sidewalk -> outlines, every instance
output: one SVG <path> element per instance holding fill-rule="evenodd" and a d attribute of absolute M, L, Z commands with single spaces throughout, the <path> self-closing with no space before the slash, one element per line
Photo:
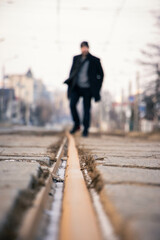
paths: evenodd
<path fill-rule="evenodd" d="M 102 182 L 98 181 L 102 186 L 98 186 L 98 191 L 102 188 L 100 195 L 103 205 L 113 224 L 116 231 L 123 239 L 146 240 L 159 240 L 160 236 L 160 142 L 125 137 L 109 136 L 104 135 L 100 136 L 92 135 L 90 137 L 85 139 L 77 136 L 76 139 L 81 157 L 86 157 L 96 161 L 96 169 L 93 171 L 99 171 Z M 98 175 L 94 175 L 95 179 Z"/>

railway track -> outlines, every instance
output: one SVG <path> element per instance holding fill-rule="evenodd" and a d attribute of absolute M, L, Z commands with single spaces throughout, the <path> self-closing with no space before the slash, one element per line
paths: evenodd
<path fill-rule="evenodd" d="M 116 240 L 159 239 L 159 220 L 157 217 L 159 213 L 159 204 L 158 200 L 160 195 L 159 186 L 159 142 L 146 140 L 108 136 L 104 135 L 98 136 L 93 134 L 87 139 L 82 138 L 77 135 L 74 137 L 68 133 L 61 133 L 33 132 L 0 133 L 0 140 L 0 240 L 70 240 L 93 239 Z"/>
<path fill-rule="evenodd" d="M 68 134 L 69 141 L 68 150 L 68 164 L 65 177 L 64 197 L 63 198 L 62 214 L 60 226 L 60 240 L 82 240 L 80 239 L 86 240 L 90 239 L 95 240 L 102 240 L 102 235 L 100 229 L 92 203 L 81 171 L 80 166 L 78 154 L 73 137 Z"/>
<path fill-rule="evenodd" d="M 21 240 L 83 240 L 115 240 L 119 239 L 115 235 L 109 220 L 104 212 L 98 195 L 94 189 L 88 189 L 85 181 L 91 181 L 86 169 L 83 173 L 80 165 L 80 161 L 77 150 L 74 137 L 67 132 L 60 145 L 56 155 L 54 163 L 51 167 L 41 166 L 42 170 L 48 172 L 45 182 L 36 195 L 30 207 L 25 212 L 18 230 L 16 239 Z"/>
<path fill-rule="evenodd" d="M 58 150 L 57 154 L 55 158 L 56 160 L 52 167 L 48 168 L 50 174 L 49 175 L 45 182 L 45 185 L 41 189 L 37 195 L 33 203 L 31 208 L 26 213 L 20 228 L 18 235 L 18 239 L 21 240 L 31 240 L 36 238 L 40 221 L 41 218 L 46 206 L 46 202 L 48 201 L 48 197 L 50 193 L 50 191 L 53 186 L 53 181 L 63 181 L 57 174 L 58 170 L 62 164 L 63 159 L 64 149 L 67 143 L 67 137 L 64 137 L 62 142 Z M 57 236 L 55 236 L 56 240 Z"/>

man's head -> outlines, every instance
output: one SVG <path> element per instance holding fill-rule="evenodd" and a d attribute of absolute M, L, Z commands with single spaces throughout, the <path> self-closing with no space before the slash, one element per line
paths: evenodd
<path fill-rule="evenodd" d="M 80 46 L 81 48 L 82 55 L 86 56 L 88 54 L 89 50 L 89 45 L 87 41 L 83 41 Z"/>

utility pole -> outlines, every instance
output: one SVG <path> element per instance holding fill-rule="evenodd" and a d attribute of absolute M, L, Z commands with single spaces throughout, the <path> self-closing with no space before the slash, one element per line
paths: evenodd
<path fill-rule="evenodd" d="M 137 72 L 136 75 L 136 92 L 134 106 L 134 131 L 138 131 L 140 130 L 139 127 L 139 72 Z"/>
<path fill-rule="evenodd" d="M 5 103 L 5 67 L 3 64 L 2 71 L 2 95 L 0 99 L 1 103 L 0 101 L 1 115 L 0 119 L 3 121 L 4 119 L 4 113 L 5 105 L 4 107 Z"/>
<path fill-rule="evenodd" d="M 128 106 L 129 108 L 129 123 L 128 121 L 129 127 L 129 131 L 133 131 L 134 119 L 134 111 L 133 107 L 134 99 L 132 93 L 132 82 L 130 79 L 129 84 L 128 90 L 129 92 Z"/>
<path fill-rule="evenodd" d="M 124 96 L 124 90 L 122 87 L 121 92 L 121 122 L 120 120 L 121 124 L 121 130 L 124 130 L 124 123 L 125 125 L 124 120 L 124 114 L 123 110 Z"/>
<path fill-rule="evenodd" d="M 99 104 L 99 132 L 102 132 L 102 101 L 100 101 Z"/>
<path fill-rule="evenodd" d="M 156 99 L 155 103 L 154 112 L 155 124 L 158 128 L 160 116 L 160 112 L 159 108 L 160 104 L 160 64 L 157 64 L 156 67 L 157 77 L 155 91 Z"/>
<path fill-rule="evenodd" d="M 21 76 L 19 76 L 18 85 L 19 90 L 18 101 L 18 120 L 20 124 L 21 122 L 21 86 L 22 88 L 21 83 Z"/>

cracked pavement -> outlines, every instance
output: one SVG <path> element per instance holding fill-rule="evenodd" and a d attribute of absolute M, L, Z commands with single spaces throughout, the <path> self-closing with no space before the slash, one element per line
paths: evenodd
<path fill-rule="evenodd" d="M 56 152 L 57 147 L 59 147 L 59 142 L 62 137 L 58 134 L 47 135 L 42 134 L 37 135 L 34 131 L 28 134 L 23 133 L 7 134 L 0 133 L 0 203 L 0 232 L 9 226 L 9 222 L 14 208 L 18 208 L 19 202 L 24 208 L 21 212 L 24 212 L 26 203 L 27 205 L 30 204 L 29 202 L 20 203 L 20 200 L 22 193 L 29 194 L 33 199 L 35 190 L 31 183 L 40 180 L 40 174 L 42 171 L 43 166 L 49 166 L 54 159 Z M 11 238 L 14 239 L 14 233 L 12 233 Z M 8 230 L 12 232 L 11 228 Z"/>
<path fill-rule="evenodd" d="M 103 190 L 105 193 L 106 199 L 102 199 L 105 208 L 118 234 L 122 234 L 122 239 L 149 240 L 159 240 L 160 236 L 160 142 L 126 137 L 122 137 L 102 135 L 100 136 L 90 135 L 89 138 L 84 138 L 77 136 L 76 139 L 78 148 L 83 150 L 83 153 L 94 158 L 96 163 L 96 168 L 100 174 L 104 184 Z M 130 232 L 129 235 L 125 233 Z"/>

